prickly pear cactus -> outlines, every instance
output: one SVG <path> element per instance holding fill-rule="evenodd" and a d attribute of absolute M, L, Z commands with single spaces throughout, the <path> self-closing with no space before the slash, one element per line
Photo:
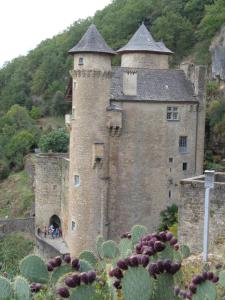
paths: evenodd
<path fill-rule="evenodd" d="M 102 249 L 102 245 L 104 242 L 104 238 L 100 235 L 99 235 L 96 240 L 96 247 L 97 253 L 100 259 L 103 259 L 104 255 Z"/>
<path fill-rule="evenodd" d="M 166 247 L 165 248 L 162 252 L 158 253 L 159 258 L 162 259 L 168 259 L 173 260 L 175 251 L 172 246 L 168 243 L 166 243 Z"/>
<path fill-rule="evenodd" d="M 20 271 L 23 276 L 29 280 L 35 282 L 42 283 L 46 283 L 48 280 L 48 272 L 47 267 L 43 260 L 38 256 L 34 255 L 29 255 L 22 260 L 20 264 Z"/>
<path fill-rule="evenodd" d="M 182 258 L 186 258 L 190 256 L 191 252 L 190 254 L 190 250 L 188 246 L 186 245 L 181 245 L 180 248 L 180 252 L 182 256 Z"/>
<path fill-rule="evenodd" d="M 25 278 L 19 276 L 15 278 L 14 287 L 15 295 L 17 300 L 30 300 L 31 298 L 31 293 L 29 284 Z"/>
<path fill-rule="evenodd" d="M 225 287 L 225 270 L 224 270 L 220 272 L 219 275 L 219 283 L 224 289 Z"/>
<path fill-rule="evenodd" d="M 59 267 L 55 268 L 51 274 L 51 279 L 50 279 L 52 284 L 55 284 L 59 279 L 60 278 L 64 275 L 66 274 L 74 271 L 72 267 L 69 265 L 62 265 Z"/>
<path fill-rule="evenodd" d="M 174 295 L 174 279 L 172 275 L 167 273 L 163 273 L 159 275 L 158 275 L 154 285 L 154 289 L 153 296 L 151 300 L 165 300 L 165 295 L 166 297 L 166 299 L 175 300 L 179 300 L 179 298 Z"/>
<path fill-rule="evenodd" d="M 81 252 L 79 256 L 79 259 L 83 259 L 90 263 L 93 267 L 94 268 L 95 268 L 97 263 L 97 259 L 94 254 L 94 253 L 90 251 L 85 250 Z"/>
<path fill-rule="evenodd" d="M 141 225 L 136 225 L 132 227 L 131 232 L 131 237 L 133 245 L 136 245 L 142 237 L 146 235 L 147 233 L 148 232 L 146 227 Z"/>
<path fill-rule="evenodd" d="M 104 257 L 105 258 L 113 259 L 114 258 L 118 255 L 119 251 L 119 250 L 116 243 L 114 241 L 110 240 L 105 242 L 102 244 L 102 249 Z"/>
<path fill-rule="evenodd" d="M 125 273 L 123 278 L 122 279 L 122 289 L 124 297 L 124 300 L 147 300 L 151 299 L 151 296 L 153 292 L 153 282 L 152 278 L 150 278 L 147 270 L 141 266 L 133 268 L 129 268 Z"/>
<path fill-rule="evenodd" d="M 80 272 L 86 272 L 94 270 L 93 266 L 87 261 L 83 259 L 81 259 L 79 260 L 80 266 Z"/>
<path fill-rule="evenodd" d="M 0 298 L 1 300 L 5 300 L 12 299 L 13 297 L 13 290 L 11 286 L 11 284 L 9 280 L 5 278 L 0 276 Z"/>
<path fill-rule="evenodd" d="M 90 285 L 82 285 L 72 290 L 71 294 L 69 298 L 69 300 L 92 300 L 95 294 L 95 290 L 94 286 Z"/>
<path fill-rule="evenodd" d="M 131 240 L 127 238 L 124 238 L 120 240 L 119 245 L 120 256 L 121 258 L 125 258 L 130 255 L 129 252 L 132 251 L 132 242 Z"/>
<path fill-rule="evenodd" d="M 209 281 L 205 281 L 205 282 L 198 285 L 196 294 L 193 294 L 192 299 L 193 300 L 215 300 L 216 298 L 216 291 L 215 287 L 213 283 Z"/>

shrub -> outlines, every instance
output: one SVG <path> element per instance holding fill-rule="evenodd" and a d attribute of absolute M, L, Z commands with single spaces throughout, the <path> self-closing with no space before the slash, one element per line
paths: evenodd
<path fill-rule="evenodd" d="M 40 119 L 42 117 L 42 113 L 40 108 L 35 106 L 32 106 L 32 108 L 30 112 L 29 113 L 30 117 L 35 120 Z"/>
<path fill-rule="evenodd" d="M 63 128 L 59 128 L 59 129 L 54 130 L 49 133 L 42 136 L 41 136 L 39 144 L 39 146 L 42 152 L 46 152 L 44 153 L 51 151 L 57 153 L 66 153 L 68 150 L 69 138 L 69 134 Z"/>
<path fill-rule="evenodd" d="M 0 180 L 7 178 L 8 174 L 9 176 L 9 170 L 10 172 L 8 162 L 5 160 L 1 159 L 0 162 Z"/>

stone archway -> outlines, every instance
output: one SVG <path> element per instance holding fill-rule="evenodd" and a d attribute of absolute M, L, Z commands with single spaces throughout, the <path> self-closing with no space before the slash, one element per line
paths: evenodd
<path fill-rule="evenodd" d="M 56 215 L 54 215 L 50 218 L 49 223 L 49 225 L 53 225 L 55 229 L 56 228 L 61 228 L 61 222 L 60 218 Z"/>

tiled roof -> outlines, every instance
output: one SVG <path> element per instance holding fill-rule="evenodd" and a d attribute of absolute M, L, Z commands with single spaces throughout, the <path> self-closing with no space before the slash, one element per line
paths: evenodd
<path fill-rule="evenodd" d="M 88 29 L 79 42 L 71 49 L 69 51 L 70 54 L 79 53 L 89 52 L 104 53 L 112 55 L 115 55 L 116 53 L 114 50 L 109 47 L 99 32 L 94 24 L 92 24 Z"/>
<path fill-rule="evenodd" d="M 117 51 L 118 53 L 131 52 L 149 52 L 167 54 L 172 54 L 173 52 L 166 47 L 162 41 L 160 42 L 155 42 L 155 41 L 150 33 L 144 24 L 142 24 L 133 36 L 125 46 L 121 48 Z"/>
<path fill-rule="evenodd" d="M 193 85 L 190 81 L 186 79 L 185 74 L 182 70 L 172 70 L 174 69 L 163 70 L 155 69 L 155 70 L 143 68 L 136 69 L 130 68 L 114 67 L 112 76 L 111 97 L 112 100 L 137 101 L 195 101 L 197 100 L 194 94 L 194 90 Z M 123 72 L 137 72 L 137 95 L 135 96 L 124 95 L 123 90 Z"/>

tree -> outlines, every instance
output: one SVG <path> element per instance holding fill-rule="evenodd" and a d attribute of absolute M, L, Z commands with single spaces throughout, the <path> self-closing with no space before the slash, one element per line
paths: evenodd
<path fill-rule="evenodd" d="M 59 128 L 49 133 L 42 136 L 41 136 L 39 144 L 39 146 L 42 152 L 47 152 L 51 151 L 57 153 L 66 153 L 68 150 L 69 138 L 69 134 L 63 128 Z"/>

